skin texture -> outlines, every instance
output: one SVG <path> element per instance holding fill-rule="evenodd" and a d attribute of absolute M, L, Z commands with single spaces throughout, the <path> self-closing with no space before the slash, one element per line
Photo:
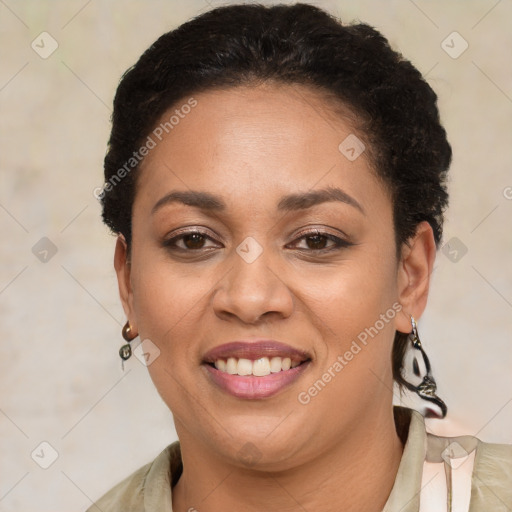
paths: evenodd
<path fill-rule="evenodd" d="M 141 166 L 133 210 L 133 243 L 129 257 L 123 235 L 118 236 L 114 260 L 122 303 L 133 330 L 159 347 L 160 355 L 147 367 L 158 392 L 173 413 L 182 451 L 185 471 L 173 491 L 173 510 L 182 512 L 194 507 L 201 512 L 220 510 L 339 510 L 341 502 L 345 511 L 380 511 L 391 491 L 403 449 L 395 430 L 392 412 L 391 350 L 395 331 L 411 332 L 410 313 L 418 320 L 426 305 L 429 283 L 436 252 L 432 230 L 427 222 L 419 224 L 416 236 L 403 246 L 401 261 L 396 261 L 391 198 L 371 169 L 365 153 L 351 163 L 337 147 L 354 129 L 349 120 L 333 114 L 319 93 L 304 86 L 264 85 L 205 92 L 193 96 L 198 104 L 148 155 Z M 201 362 L 205 352 L 230 340 L 272 338 L 310 352 L 312 363 L 298 380 L 273 397 L 257 400 L 234 398 L 213 384 Z M 309 389 L 365 329 L 369 328 L 396 302 L 403 308 L 306 406 L 298 402 L 298 394 Z M 340 187 L 363 207 L 364 214 L 352 205 L 332 201 L 294 212 L 278 212 L 276 208 L 281 196 L 328 186 Z M 201 190 L 221 195 L 228 208 L 222 212 L 210 212 L 176 202 L 150 213 L 155 203 L 171 190 Z M 301 238 L 301 232 L 316 229 L 353 242 L 352 246 L 316 253 L 311 249 L 335 247 L 331 240 Z M 161 244 L 183 227 L 205 231 L 208 238 L 175 241 L 181 252 Z M 264 250 L 250 265 L 235 250 L 250 235 Z M 242 455 L 249 445 L 255 455 L 249 462 Z"/>

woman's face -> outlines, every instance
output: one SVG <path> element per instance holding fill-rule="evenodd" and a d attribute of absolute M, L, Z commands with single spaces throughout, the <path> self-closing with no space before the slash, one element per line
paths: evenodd
<path fill-rule="evenodd" d="M 391 352 L 395 329 L 407 332 L 411 329 L 404 311 L 400 312 L 400 290 L 406 285 L 395 255 L 391 197 L 371 171 L 364 151 L 355 138 L 353 128 L 340 117 L 328 112 L 328 107 L 313 90 L 300 86 L 239 87 L 193 95 L 197 103 L 193 108 L 180 110 L 180 105 L 161 118 L 166 122 L 176 109 L 180 111 L 179 122 L 153 136 L 157 146 L 150 150 L 141 167 L 133 210 L 131 265 L 126 265 L 123 240 L 116 247 L 116 267 L 125 311 L 149 355 L 149 374 L 164 401 L 172 411 L 181 443 L 189 441 L 222 460 L 265 467 L 286 467 L 326 450 L 348 433 L 376 427 L 370 418 L 389 413 L 392 393 Z M 184 202 L 167 195 L 180 191 Z"/>

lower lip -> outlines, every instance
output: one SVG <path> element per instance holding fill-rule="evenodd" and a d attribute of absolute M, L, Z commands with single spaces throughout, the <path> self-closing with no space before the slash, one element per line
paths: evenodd
<path fill-rule="evenodd" d="M 214 382 L 222 389 L 228 393 L 238 398 L 249 399 L 261 399 L 270 397 L 280 392 L 280 391 L 294 382 L 302 375 L 309 365 L 311 361 L 306 361 L 297 367 L 260 377 L 254 376 L 244 376 L 234 375 L 220 371 L 208 364 L 203 365 L 209 373 Z"/>

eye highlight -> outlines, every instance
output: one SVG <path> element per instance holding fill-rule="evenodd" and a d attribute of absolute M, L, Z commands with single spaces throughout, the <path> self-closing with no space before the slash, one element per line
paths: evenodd
<path fill-rule="evenodd" d="M 304 240 L 308 247 L 304 248 L 297 248 L 298 251 L 312 253 L 325 253 L 355 245 L 355 244 L 332 234 L 318 229 L 315 229 L 300 233 L 297 239 L 286 247 L 295 246 L 299 243 Z M 171 251 L 176 251 L 193 253 L 212 249 L 216 246 L 204 247 L 204 242 L 207 240 L 217 241 L 205 231 L 195 229 L 184 231 L 168 239 L 163 240 L 162 246 Z M 329 241 L 333 244 L 329 247 L 324 247 Z M 178 245 L 182 241 L 182 246 Z"/>

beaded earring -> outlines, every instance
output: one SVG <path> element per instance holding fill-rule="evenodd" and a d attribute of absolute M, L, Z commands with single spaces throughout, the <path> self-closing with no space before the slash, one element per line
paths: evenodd
<path fill-rule="evenodd" d="M 124 361 L 130 358 L 132 354 L 132 350 L 129 343 L 138 336 L 134 332 L 133 334 L 129 321 L 127 321 L 122 330 L 122 336 L 128 343 L 122 346 L 119 351 L 119 354 L 122 360 L 122 367 L 124 371 Z"/>

